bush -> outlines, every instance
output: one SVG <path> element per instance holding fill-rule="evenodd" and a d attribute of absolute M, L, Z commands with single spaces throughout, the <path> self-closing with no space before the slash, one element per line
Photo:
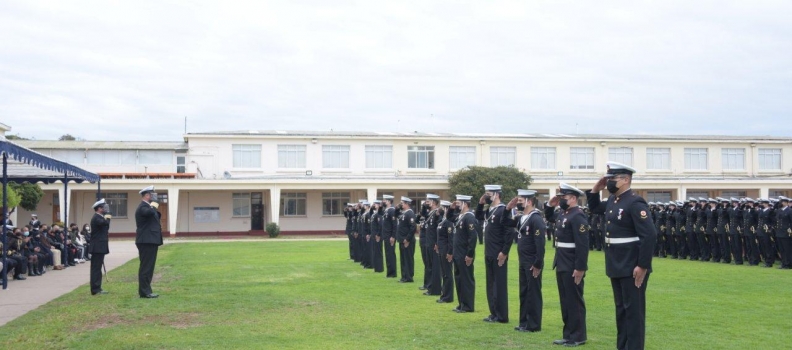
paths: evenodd
<path fill-rule="evenodd" d="M 280 229 L 277 223 L 271 222 L 266 225 L 266 231 L 268 234 L 270 238 L 275 238 L 279 236 L 280 230 Z"/>
<path fill-rule="evenodd" d="M 449 193 L 452 199 L 456 194 L 469 195 L 473 196 L 472 203 L 474 207 L 484 192 L 484 185 L 489 184 L 498 184 L 502 185 L 502 201 L 506 204 L 512 197 L 516 196 L 517 189 L 528 189 L 532 180 L 530 176 L 519 169 L 509 166 L 500 166 L 492 168 L 488 167 L 479 167 L 474 166 L 460 170 L 449 177 Z"/>

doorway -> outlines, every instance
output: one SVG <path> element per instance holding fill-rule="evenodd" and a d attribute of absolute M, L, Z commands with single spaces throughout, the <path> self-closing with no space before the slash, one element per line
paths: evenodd
<path fill-rule="evenodd" d="M 252 192 L 251 195 L 251 231 L 264 231 L 264 213 L 263 196 L 262 192 Z"/>

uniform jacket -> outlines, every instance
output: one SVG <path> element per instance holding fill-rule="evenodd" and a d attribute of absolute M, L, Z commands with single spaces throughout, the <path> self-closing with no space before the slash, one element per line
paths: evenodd
<path fill-rule="evenodd" d="M 517 229 L 517 247 L 520 264 L 528 264 L 538 269 L 542 269 L 544 265 L 546 225 L 539 210 L 535 209 L 531 212 L 518 215 L 509 210 L 504 211 L 506 215 L 501 215 L 501 224 L 508 227 L 512 227 Z"/>
<path fill-rule="evenodd" d="M 163 243 L 160 221 L 160 213 L 148 203 L 141 201 L 141 202 L 136 210 L 135 215 L 137 229 L 136 230 L 136 244 L 149 244 L 162 245 Z"/>
<path fill-rule="evenodd" d="M 93 254 L 109 254 L 109 231 L 110 221 L 104 218 L 101 214 L 95 213 L 92 218 L 90 223 L 92 235 L 92 240 L 88 251 Z"/>
<path fill-rule="evenodd" d="M 475 258 L 475 253 L 480 227 L 474 213 L 470 211 L 466 212 L 466 213 L 459 215 L 455 223 L 455 227 L 453 241 L 453 259 L 463 259 L 467 257 Z"/>
<path fill-rule="evenodd" d="M 589 249 L 589 227 L 587 218 L 580 207 L 574 207 L 567 210 L 554 213 L 554 208 L 546 208 L 546 214 L 548 217 L 555 216 L 555 223 L 556 229 L 555 234 L 557 243 L 574 243 L 576 248 L 556 248 L 553 268 L 560 272 L 570 272 L 574 270 L 586 271 Z"/>
<path fill-rule="evenodd" d="M 398 223 L 396 235 L 396 240 L 399 242 L 404 242 L 404 240 L 409 241 L 412 245 L 415 241 L 416 217 L 412 209 L 409 209 L 402 212 L 398 219 Z"/>
<path fill-rule="evenodd" d="M 505 205 L 502 203 L 496 206 L 490 206 L 485 212 L 483 204 L 478 204 L 475 214 L 476 219 L 480 222 L 484 222 L 485 250 L 485 257 L 496 258 L 501 253 L 508 255 L 514 240 L 513 228 L 502 224 L 502 218 L 505 213 Z"/>

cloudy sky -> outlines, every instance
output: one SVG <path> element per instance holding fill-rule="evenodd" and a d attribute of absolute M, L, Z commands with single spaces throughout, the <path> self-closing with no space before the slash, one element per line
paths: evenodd
<path fill-rule="evenodd" d="M 107 1 L 4 1 L 0 3 L 0 121 L 13 127 L 12 134 L 50 140 L 67 133 L 91 140 L 180 140 L 187 115 L 189 132 L 249 129 L 486 132 L 538 132 L 646 134 L 715 134 L 792 136 L 792 1 L 777 1 L 457 1 Z"/>

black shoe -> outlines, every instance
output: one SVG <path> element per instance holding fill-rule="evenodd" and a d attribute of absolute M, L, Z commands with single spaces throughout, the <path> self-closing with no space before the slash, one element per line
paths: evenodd
<path fill-rule="evenodd" d="M 417 289 L 421 290 L 425 290 L 428 288 L 425 286 L 421 286 Z"/>
<path fill-rule="evenodd" d="M 494 315 L 490 315 L 483 319 L 484 322 L 494 322 L 495 317 L 496 318 Z"/>
<path fill-rule="evenodd" d="M 398 283 L 404 283 L 405 281 L 403 278 L 401 279 L 400 280 L 399 278 Z"/>
<path fill-rule="evenodd" d="M 386 278 L 395 278 L 398 276 L 393 275 L 390 275 L 386 276 Z"/>
<path fill-rule="evenodd" d="M 570 341 L 567 340 L 565 339 L 554 340 L 553 343 L 555 345 L 563 345 Z"/>
<path fill-rule="evenodd" d="M 437 296 L 441 294 L 438 294 L 432 293 L 428 291 L 427 291 L 423 293 L 423 295 L 428 296 Z"/>
<path fill-rule="evenodd" d="M 158 298 L 159 296 L 159 295 L 154 293 L 149 294 L 144 296 L 143 295 L 139 297 L 143 298 L 149 298 L 147 299 Z"/>
<path fill-rule="evenodd" d="M 471 313 L 474 311 L 470 310 L 470 311 L 468 310 L 454 309 L 453 311 L 457 313 Z"/>
<path fill-rule="evenodd" d="M 532 330 L 527 328 L 523 326 L 519 326 L 514 328 L 514 330 L 521 332 L 538 332 L 541 330 L 539 329 Z"/>
<path fill-rule="evenodd" d="M 569 341 L 563 344 L 566 347 L 575 347 L 583 345 L 587 342 L 585 341 L 577 342 L 573 341 Z"/>
<path fill-rule="evenodd" d="M 98 291 L 100 292 L 94 292 L 90 293 L 93 295 L 102 294 L 109 294 L 109 292 L 102 290 Z"/>
<path fill-rule="evenodd" d="M 449 303 L 453 302 L 453 300 L 449 300 L 451 301 L 447 300 L 439 299 L 435 302 L 440 303 Z"/>
<path fill-rule="evenodd" d="M 20 274 L 21 275 L 14 276 L 13 279 L 16 280 L 25 280 L 27 279 L 24 275 Z"/>
<path fill-rule="evenodd" d="M 772 265 L 768 264 L 765 264 L 761 267 L 768 268 L 772 268 Z"/>
<path fill-rule="evenodd" d="M 72 267 L 76 266 L 76 264 L 72 262 L 71 261 L 68 265 Z"/>

